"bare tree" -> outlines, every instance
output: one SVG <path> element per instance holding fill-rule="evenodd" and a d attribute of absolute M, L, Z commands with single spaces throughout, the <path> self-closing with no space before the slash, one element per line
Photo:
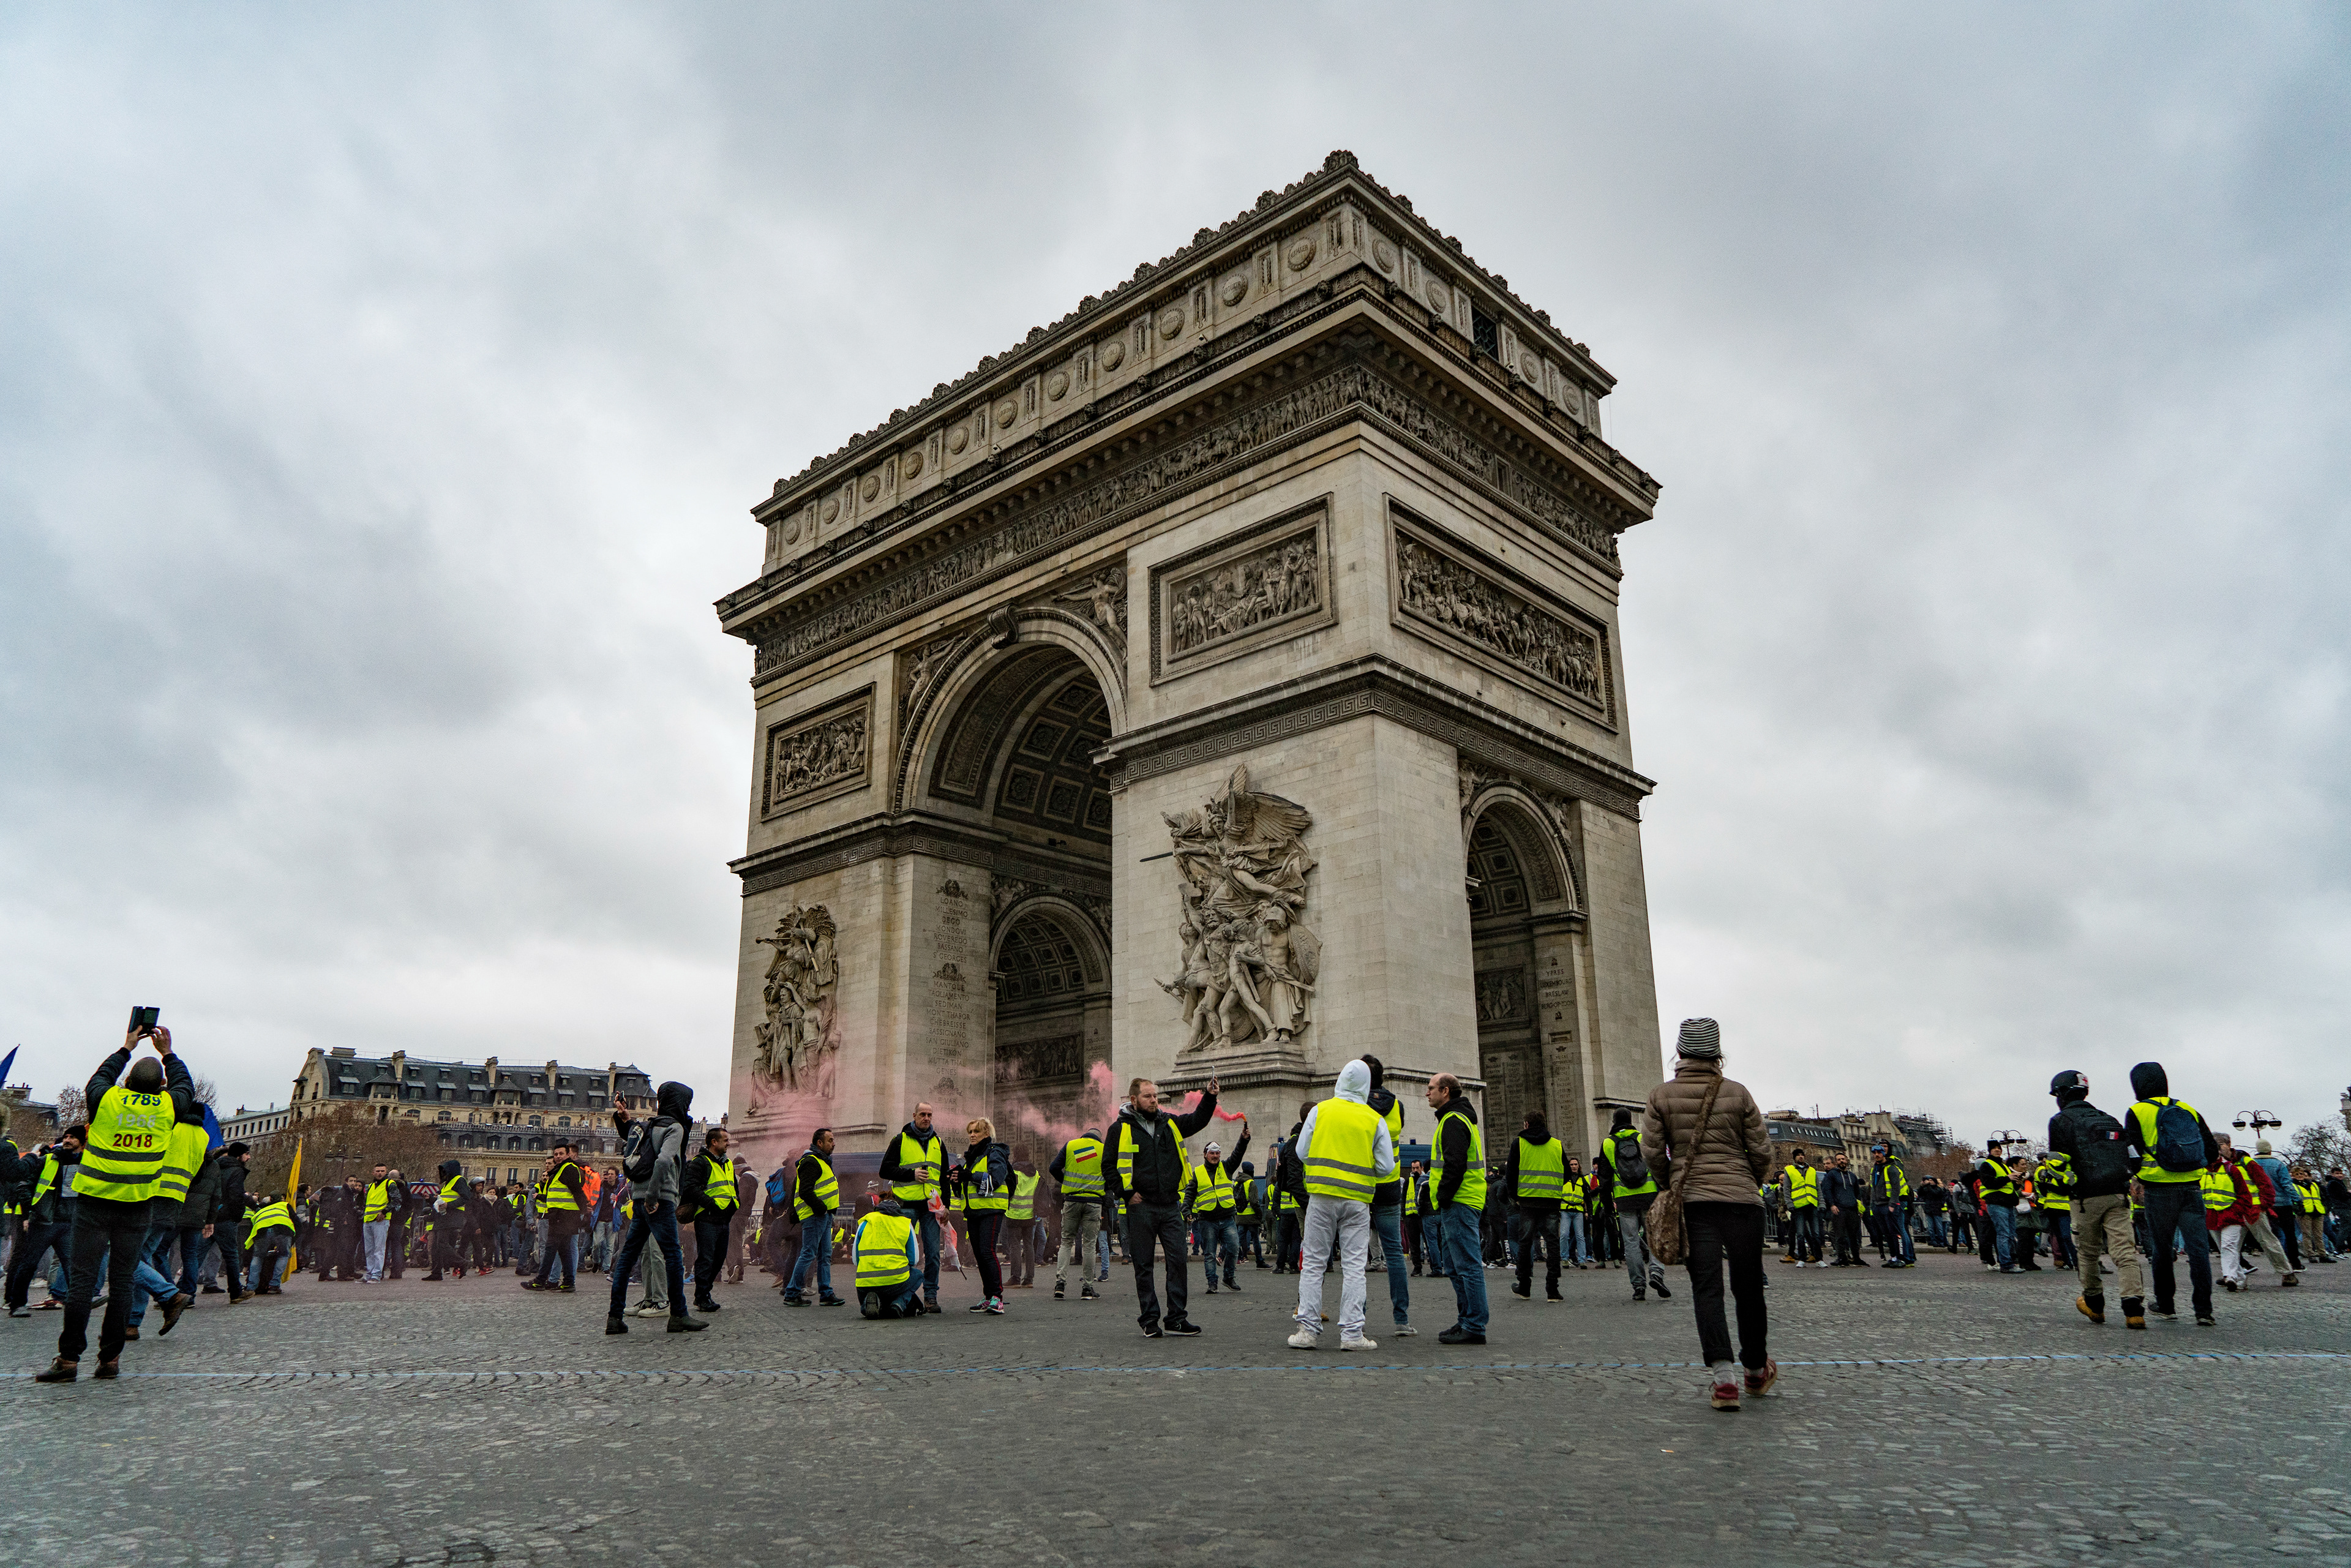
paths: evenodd
<path fill-rule="evenodd" d="M 311 1187 L 340 1183 L 348 1175 L 367 1178 L 379 1162 L 397 1168 L 412 1180 L 429 1176 L 445 1155 L 438 1136 L 431 1126 L 401 1119 L 379 1121 L 374 1107 L 355 1103 L 326 1108 L 278 1134 L 256 1152 L 250 1166 L 249 1191 L 286 1192 L 298 1140 L 302 1154 L 301 1181 Z"/>
<path fill-rule="evenodd" d="M 215 1082 L 208 1077 L 195 1077 L 193 1082 L 193 1095 L 199 1104 L 218 1109 L 218 1094 Z"/>
<path fill-rule="evenodd" d="M 83 1086 L 79 1084 L 69 1084 L 59 1092 L 57 1102 L 59 1128 L 70 1126 L 87 1121 L 87 1112 Z"/>
<path fill-rule="evenodd" d="M 2338 1122 L 2322 1121 L 2306 1124 L 2298 1130 L 2285 1146 L 2290 1163 L 2307 1166 L 2313 1173 L 2321 1174 L 2334 1168 L 2351 1168 L 2351 1136 Z"/>

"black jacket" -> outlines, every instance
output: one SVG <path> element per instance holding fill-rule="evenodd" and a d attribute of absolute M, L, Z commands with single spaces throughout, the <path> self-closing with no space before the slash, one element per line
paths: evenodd
<path fill-rule="evenodd" d="M 32 1205 L 32 1197 L 47 1157 L 38 1147 L 17 1157 L 14 1171 L 15 1180 L 22 1186 L 24 1202 L 28 1206 L 26 1217 L 27 1223 L 57 1223 L 70 1220 L 74 1213 L 69 1167 L 79 1163 L 80 1152 L 56 1154 L 60 1166 L 54 1186 L 37 1207 Z"/>
<path fill-rule="evenodd" d="M 173 1102 L 175 1119 L 182 1122 L 201 1122 L 203 1112 L 194 1095 L 193 1079 L 182 1058 L 175 1053 L 161 1058 L 165 1077 L 164 1092 Z M 89 1113 L 94 1113 L 106 1092 L 115 1086 L 131 1061 L 133 1052 L 129 1047 L 115 1051 L 102 1063 L 85 1086 L 85 1102 Z"/>
<path fill-rule="evenodd" d="M 236 1226 L 238 1242 L 243 1242 L 243 1228 L 246 1222 L 247 1167 L 242 1160 L 215 1156 L 218 1172 L 218 1190 L 211 1218 L 214 1224 Z"/>
<path fill-rule="evenodd" d="M 914 1167 L 904 1163 L 904 1153 L 925 1137 L 910 1121 L 884 1145 L 878 1174 L 884 1185 L 912 1185 L 923 1180 L 921 1175 Z M 940 1169 L 933 1179 L 944 1188 L 948 1155 L 945 1137 L 935 1124 L 927 1137 L 938 1146 Z"/>
<path fill-rule="evenodd" d="M 1156 1206 L 1174 1206 L 1179 1203 L 1185 1162 L 1180 1147 L 1181 1141 L 1196 1134 L 1211 1122 L 1217 1097 L 1204 1092 L 1195 1111 L 1179 1115 L 1164 1109 L 1147 1117 L 1131 1109 L 1123 1113 L 1109 1132 L 1103 1161 L 1106 1189 L 1123 1205 L 1132 1199 Z M 1130 1142 L 1134 1149 L 1131 1185 L 1121 1177 L 1119 1153 Z"/>
<path fill-rule="evenodd" d="M 1403 1174 L 1405 1169 L 1401 1149 L 1402 1139 L 1398 1136 L 1396 1143 L 1397 1176 L 1375 1186 L 1372 1207 L 1377 1208 L 1399 1205 L 1403 1198 Z M 1384 1123 L 1390 1111 L 1397 1103 L 1397 1097 L 1382 1084 L 1370 1089 L 1366 1096 L 1366 1103 Z M 1237 1154 L 1230 1157 L 1237 1163 L 1239 1157 Z"/>
<path fill-rule="evenodd" d="M 2106 1114 L 2088 1103 L 2086 1097 L 2067 1103 L 2048 1123 L 2048 1145 L 2052 1154 L 2067 1155 L 2074 1184 L 2068 1196 L 2074 1200 L 2093 1197 L 2127 1194 L 2131 1176 L 2129 1170 L 2104 1179 L 2085 1178 L 2082 1173 L 2082 1139 L 2091 1135 L 2092 1118 L 2104 1118 Z"/>
<path fill-rule="evenodd" d="M 2166 1071 L 2158 1063 L 2147 1062 L 2137 1065 L 2130 1071 L 2129 1079 L 2134 1093 L 2141 1101 L 2160 1097 L 2170 1098 Z M 2122 1119 L 2126 1146 L 2146 1160 L 2152 1160 L 2152 1152 L 2143 1142 L 2137 1116 L 2126 1114 Z M 2199 1112 L 2197 1117 L 2203 1141 L 2207 1171 L 2220 1167 L 2219 1143 Z"/>
<path fill-rule="evenodd" d="M 838 1203 L 829 1203 L 820 1198 L 819 1190 L 822 1178 L 822 1157 L 810 1149 L 803 1152 L 796 1163 L 793 1180 L 794 1194 L 810 1208 L 811 1217 L 831 1213 Z M 788 1203 L 782 1207 L 785 1213 L 793 1212 L 793 1206 Z"/>
<path fill-rule="evenodd" d="M 1866 1191 L 1859 1177 L 1851 1170 L 1831 1167 L 1821 1171 L 1819 1180 L 1819 1200 L 1823 1209 L 1833 1207 L 1844 1211 L 1855 1211 L 1862 1207 Z"/>
<path fill-rule="evenodd" d="M 1523 1132 L 1512 1139 L 1499 1186 L 1506 1200 L 1530 1213 L 1553 1213 L 1559 1210 L 1562 1202 L 1554 1198 L 1524 1199 L 1520 1197 L 1517 1186 L 1521 1149 L 1530 1140 L 1529 1133 Z M 1547 1131 L 1542 1142 L 1553 1141 Z"/>
<path fill-rule="evenodd" d="M 1445 1120 L 1457 1113 L 1474 1124 L 1478 1121 L 1476 1111 L 1467 1098 L 1457 1095 L 1437 1112 L 1441 1129 L 1437 1136 L 1437 1201 L 1440 1207 L 1456 1201 L 1457 1194 L 1468 1172 L 1470 1139 L 1468 1130 L 1458 1122 Z"/>

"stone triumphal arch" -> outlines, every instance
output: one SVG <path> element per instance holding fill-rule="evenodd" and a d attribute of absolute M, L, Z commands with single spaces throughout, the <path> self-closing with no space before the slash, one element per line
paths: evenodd
<path fill-rule="evenodd" d="M 732 1090 L 737 1134 L 765 1158 L 826 1122 L 851 1151 L 872 1149 L 924 1098 L 951 1124 L 984 1113 L 1028 1153 L 1108 1113 L 1111 1087 L 1144 1073 L 1179 1092 L 1220 1074 L 1228 1105 L 1278 1134 L 1349 1056 L 1374 1051 L 1409 1084 L 1442 1070 L 1462 1076 L 1505 1133 L 1534 1107 L 1587 1155 L 1614 1104 L 1638 1103 L 1661 1070 L 1637 810 L 1651 783 L 1632 768 L 1618 624 L 1619 533 L 1652 516 L 1657 485 L 1602 439 L 1598 405 L 1614 381 L 1588 354 L 1342 152 L 1321 170 L 1099 297 L 777 486 L 753 512 L 767 536 L 762 575 L 718 601 L 723 629 L 754 645 L 754 753 Z M 1426 1136 L 1427 1113 L 1407 1090 L 1410 1135 Z"/>

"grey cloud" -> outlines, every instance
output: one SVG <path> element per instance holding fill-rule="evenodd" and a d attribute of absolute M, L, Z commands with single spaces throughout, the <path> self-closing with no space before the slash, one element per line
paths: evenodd
<path fill-rule="evenodd" d="M 2169 1053 L 2183 1092 L 2312 1117 L 2332 1108 L 2351 933 L 2344 843 L 2346 397 L 2345 22 L 2317 6 L 2252 13 L 1528 8 L 1457 24 L 1424 7 L 1347 7 L 1233 18 L 1204 11 L 736 14 L 611 5 L 395 18 L 256 13 L 14 16 L 0 37 L 0 1040 L 24 1040 L 44 1091 L 78 1071 L 131 998 L 169 1002 L 237 1097 L 266 1100 L 311 1042 L 641 1058 L 717 1092 L 731 1009 L 747 658 L 713 632 L 707 602 L 757 570 L 748 507 L 772 482 L 1347 146 L 1620 374 L 1610 434 L 1667 485 L 1660 517 L 1626 539 L 1626 649 L 1637 759 L 1663 783 L 1645 829 L 1664 1013 L 1719 1016 L 1739 1070 L 1768 1102 L 1931 1106 L 1970 1129 L 2033 1123 L 2052 1065 L 2084 1065 L 2109 1089 L 2139 1055 Z"/>

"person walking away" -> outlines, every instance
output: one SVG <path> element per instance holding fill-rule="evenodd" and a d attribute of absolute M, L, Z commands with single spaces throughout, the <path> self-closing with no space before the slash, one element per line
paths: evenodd
<path fill-rule="evenodd" d="M 969 1249 L 980 1274 L 982 1299 L 967 1310 L 989 1315 L 1004 1315 L 1003 1281 L 998 1249 L 1014 1185 L 1009 1146 L 996 1139 L 992 1121 L 976 1117 L 966 1125 L 968 1145 L 965 1155 L 961 1202 Z"/>
<path fill-rule="evenodd" d="M 569 1140 L 558 1140 L 540 1186 L 540 1207 L 547 1233 L 536 1275 L 522 1288 L 542 1291 L 552 1290 L 567 1293 L 575 1291 L 581 1246 L 589 1210 L 584 1170 L 576 1159 L 577 1146 Z M 559 1262 L 562 1273 L 559 1286 L 554 1282 Z"/>
<path fill-rule="evenodd" d="M 1201 1332 L 1187 1317 L 1187 1273 L 1181 1199 L 1188 1160 L 1183 1140 L 1196 1134 L 1212 1122 L 1220 1083 L 1211 1077 L 1195 1110 L 1183 1115 L 1161 1110 L 1155 1082 L 1139 1077 L 1130 1083 L 1130 1105 L 1113 1125 L 1105 1146 L 1104 1166 L 1108 1194 L 1124 1208 L 1124 1248 L 1135 1275 L 1139 1321 L 1144 1337 L 1195 1336 Z M 1153 1288 L 1154 1247 L 1165 1253 L 1165 1313 L 1163 1321 L 1160 1296 Z"/>
<path fill-rule="evenodd" d="M 655 1117 L 634 1125 L 617 1096 L 611 1110 L 623 1146 L 623 1171 L 632 1180 L 632 1215 L 628 1233 L 614 1265 L 605 1333 L 624 1335 L 628 1331 L 624 1314 L 629 1277 L 650 1240 L 658 1248 L 666 1281 L 670 1333 L 698 1332 L 708 1327 L 706 1321 L 692 1317 L 687 1312 L 682 1253 L 676 1231 L 677 1210 L 684 1177 L 684 1145 L 694 1091 L 682 1083 L 665 1081 L 656 1090 Z M 656 1268 L 648 1259 L 646 1271 L 649 1287 Z"/>
<path fill-rule="evenodd" d="M 1380 1249 L 1388 1287 L 1393 1333 L 1400 1336 L 1415 1336 L 1419 1332 L 1410 1324 L 1410 1286 L 1404 1224 L 1405 1181 L 1402 1158 L 1405 1116 L 1399 1098 L 1384 1085 L 1384 1067 L 1379 1058 L 1367 1054 L 1362 1058 L 1371 1072 L 1372 1085 L 1365 1103 L 1387 1125 L 1391 1148 L 1397 1154 L 1395 1176 L 1381 1183 L 1375 1191 L 1371 1210 L 1372 1233 Z"/>
<path fill-rule="evenodd" d="M 1784 1172 L 1792 1225 L 1791 1256 L 1786 1260 L 1801 1269 L 1808 1262 L 1822 1267 L 1820 1190 L 1821 1174 L 1811 1166 L 1806 1152 L 1799 1148 L 1792 1155 Z"/>
<path fill-rule="evenodd" d="M 1565 1189 L 1567 1163 L 1562 1144 L 1550 1134 L 1544 1114 L 1537 1110 L 1524 1113 L 1521 1132 L 1513 1140 L 1500 1184 L 1510 1207 L 1509 1219 L 1518 1268 L 1511 1293 L 1521 1299 L 1531 1299 L 1533 1262 L 1537 1249 L 1542 1250 L 1547 1263 L 1546 1301 L 1563 1301 L 1561 1288 L 1560 1207 Z"/>
<path fill-rule="evenodd" d="M 2072 1248 L 2081 1289 L 2075 1305 L 2094 1324 L 2105 1322 L 2104 1280 L 2098 1259 L 2103 1252 L 2114 1260 L 2126 1328 L 2145 1330 L 2142 1270 L 2132 1233 L 2129 1188 L 2133 1167 L 2122 1123 L 2089 1103 L 2089 1081 L 2079 1070 L 2064 1070 L 2051 1079 L 2050 1092 L 2059 1107 L 2048 1124 L 2047 1139 L 2051 1162 L 2064 1161 L 2074 1219 Z"/>
<path fill-rule="evenodd" d="M 710 1314 L 721 1310 L 711 1292 L 726 1260 L 733 1223 L 740 1205 L 740 1190 L 734 1164 L 728 1155 L 729 1134 L 724 1127 L 714 1125 L 705 1130 L 703 1148 L 687 1166 L 682 1191 L 682 1209 L 690 1202 L 696 1245 L 693 1309 Z"/>
<path fill-rule="evenodd" d="M 2299 1207 L 2299 1196 L 2287 1161 L 2275 1155 L 2271 1142 L 2264 1138 L 2256 1141 L 2252 1161 L 2265 1175 L 2274 1207 L 2264 1213 L 2281 1247 L 2292 1270 L 2298 1271 L 2304 1267 L 2300 1244 L 2299 1228 L 2293 1218 Z"/>
<path fill-rule="evenodd" d="M 1227 1288 L 1238 1291 L 1236 1274 L 1239 1252 L 1237 1221 L 1239 1201 L 1233 1167 L 1224 1155 L 1220 1144 L 1211 1141 L 1203 1147 L 1203 1163 L 1186 1172 L 1185 1195 L 1192 1212 L 1195 1229 L 1202 1236 L 1207 1294 L 1217 1294 L 1220 1269 Z M 1235 1159 L 1248 1149 L 1248 1125 L 1244 1118 L 1242 1136 L 1235 1150 Z"/>
<path fill-rule="evenodd" d="M 195 1298 L 193 1285 L 183 1291 L 177 1285 L 179 1236 L 188 1197 L 206 1155 L 210 1135 L 202 1119 L 203 1105 L 192 1103 L 190 1115 L 171 1126 L 164 1157 L 150 1197 L 148 1232 L 140 1254 L 126 1332 L 128 1340 L 140 1338 L 146 1307 L 151 1300 L 162 1305 L 165 1313 L 162 1333 L 167 1335 Z"/>
<path fill-rule="evenodd" d="M 2226 1228 L 2213 1223 L 2211 1197 L 2206 1196 L 2208 1227 L 2220 1230 L 2223 1283 L 2232 1293 L 2245 1286 L 2249 1271 L 2241 1261 L 2242 1246 L 2250 1240 L 2279 1274 L 2281 1288 L 2299 1285 L 2298 1274 L 2269 1223 L 2269 1217 L 2276 1212 L 2277 1194 L 2269 1182 L 2266 1170 L 2257 1159 L 2230 1146 L 2223 1138 L 2223 1172 L 2233 1179 L 2235 1199 Z M 2204 1189 L 2210 1194 L 2210 1176 Z"/>
<path fill-rule="evenodd" d="M 933 1106 L 918 1102 L 908 1123 L 883 1145 L 879 1175 L 903 1210 L 919 1228 L 923 1257 L 923 1310 L 936 1312 L 941 1263 L 940 1216 L 946 1161 L 943 1142 L 935 1131 Z"/>
<path fill-rule="evenodd" d="M 1102 1167 L 1103 1143 L 1099 1130 L 1091 1128 L 1062 1145 L 1047 1169 L 1056 1185 L 1061 1208 L 1060 1230 L 1062 1242 L 1068 1249 L 1068 1263 L 1074 1266 L 1081 1281 L 1081 1300 L 1099 1300 L 1094 1285 L 1097 1244 L 1102 1233 L 1102 1207 L 1105 1195 Z M 1058 1301 L 1066 1295 L 1066 1274 L 1061 1254 L 1057 1249 L 1054 1295 Z"/>
<path fill-rule="evenodd" d="M 1374 1196 L 1382 1181 L 1393 1178 L 1396 1168 L 1388 1120 L 1367 1103 L 1373 1075 L 1364 1061 L 1348 1061 L 1338 1076 L 1333 1098 L 1318 1103 L 1301 1123 L 1301 1143 L 1308 1202 L 1303 1245 L 1307 1265 L 1301 1272 L 1295 1330 L 1286 1342 L 1294 1349 L 1319 1347 L 1323 1285 L 1319 1260 L 1336 1250 L 1339 1259 L 1341 1351 L 1374 1351 L 1378 1345 L 1364 1334 L 1366 1297 L 1365 1270 Z"/>
<path fill-rule="evenodd" d="M 1673 1179 L 1676 1160 L 1687 1163 L 1679 1177 L 1693 1302 L 1714 1409 L 1735 1412 L 1742 1396 L 1765 1396 L 1774 1387 L 1780 1372 L 1769 1351 L 1762 1241 L 1762 1209 L 1755 1190 L 1771 1163 L 1768 1134 L 1760 1108 L 1745 1086 L 1724 1076 L 1719 1023 L 1712 1019 L 1690 1019 L 1679 1025 L 1675 1075 L 1650 1092 L 1642 1114 L 1640 1138 L 1646 1168 Z M 1727 1266 L 1738 1323 L 1738 1359 L 1735 1364 L 1723 1302 L 1723 1275 Z"/>
<path fill-rule="evenodd" d="M 1481 1228 L 1487 1183 L 1483 1145 L 1474 1109 L 1461 1092 L 1458 1077 L 1442 1071 L 1432 1077 L 1426 1094 L 1436 1117 L 1434 1221 L 1438 1253 L 1456 1292 L 1457 1323 L 1438 1334 L 1439 1343 L 1448 1344 L 1485 1344 L 1489 1320 L 1481 1250 Z"/>
<path fill-rule="evenodd" d="M 2124 1118 L 2126 1146 L 2141 1159 L 2137 1174 L 2151 1246 L 2153 1312 L 2158 1316 L 2176 1317 L 2175 1249 L 2184 1247 L 2195 1318 L 2199 1326 L 2214 1326 L 2208 1230 L 2202 1221 L 2202 1176 L 2220 1166 L 2220 1144 L 2197 1109 L 2169 1095 L 2168 1075 L 2160 1063 L 2147 1061 L 2133 1067 L 2128 1077 L 2136 1100 Z"/>
<path fill-rule="evenodd" d="M 1639 1133 L 1632 1126 L 1632 1112 L 1620 1108 L 1612 1114 L 1612 1129 L 1594 1161 L 1610 1192 L 1635 1301 L 1646 1301 L 1646 1291 L 1654 1289 L 1661 1301 L 1670 1297 L 1662 1269 L 1651 1257 L 1645 1239 L 1644 1220 L 1659 1190 L 1655 1172 L 1647 1166 Z"/>
<path fill-rule="evenodd" d="M 1875 1211 L 1880 1216 L 1888 1255 L 1881 1266 L 1890 1268 L 1910 1268 L 1916 1265 L 1915 1247 L 1911 1234 L 1911 1206 L 1915 1196 L 1905 1167 L 1887 1145 L 1876 1145 L 1872 1147 L 1873 1165 L 1869 1186 Z"/>
<path fill-rule="evenodd" d="M 195 1287 L 195 1282 L 183 1277 L 182 1286 L 216 1292 L 225 1288 L 233 1305 L 241 1304 L 247 1296 L 242 1246 L 247 1228 L 248 1204 L 246 1188 L 250 1147 L 241 1141 L 228 1144 L 214 1156 L 218 1178 L 209 1216 L 209 1240 L 220 1254 L 220 1272 L 225 1286 Z"/>
<path fill-rule="evenodd" d="M 918 1291 L 915 1222 L 908 1217 L 894 1192 L 884 1193 L 878 1207 L 864 1213 L 857 1222 L 852 1246 L 855 1288 L 862 1315 L 869 1320 L 887 1318 L 919 1318 L 928 1313 Z"/>
<path fill-rule="evenodd" d="M 63 1383 L 76 1381 L 101 1262 L 108 1271 L 106 1311 L 100 1327 L 97 1376 L 116 1377 L 149 1221 L 150 1200 L 166 1162 L 172 1128 L 182 1120 L 201 1120 L 190 1072 L 173 1051 L 168 1029 L 131 1029 L 121 1047 L 104 1061 L 84 1087 L 88 1115 L 86 1141 L 73 1179 L 76 1193 L 73 1228 L 66 1249 L 71 1262 L 58 1346 L 50 1367 L 36 1375 L 37 1382 Z M 142 1040 L 153 1043 L 159 1058 L 131 1061 Z"/>
<path fill-rule="evenodd" d="M 784 1301 L 788 1306 L 803 1307 L 809 1304 L 805 1292 L 810 1275 L 814 1272 L 821 1305 L 841 1305 L 845 1300 L 835 1293 L 831 1283 L 831 1233 L 840 1201 L 837 1176 L 831 1162 L 836 1141 L 831 1127 L 818 1128 L 808 1148 L 795 1163 L 792 1175 L 792 1211 L 801 1226 L 799 1248 L 786 1284 Z"/>
<path fill-rule="evenodd" d="M 1020 1161 L 1012 1166 L 1012 1187 L 1006 1214 L 1007 1290 L 1033 1290 L 1040 1228 L 1035 1200 L 1043 1180 L 1033 1161 Z"/>

